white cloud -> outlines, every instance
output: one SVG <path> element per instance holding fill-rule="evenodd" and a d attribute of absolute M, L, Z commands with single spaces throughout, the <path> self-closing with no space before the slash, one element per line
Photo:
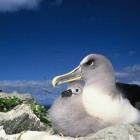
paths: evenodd
<path fill-rule="evenodd" d="M 51 5 L 54 6 L 61 6 L 63 2 L 63 0 L 55 0 L 54 3 L 53 1 Z"/>
<path fill-rule="evenodd" d="M 66 90 L 66 87 L 62 85 L 61 86 L 57 86 L 54 88 L 51 83 L 51 81 L 47 80 L 41 81 L 25 80 L 3 80 L 5 81 L 0 81 L 0 89 L 7 93 L 10 93 L 14 91 L 18 91 L 17 92 L 22 94 L 23 93 L 31 93 L 36 99 L 39 104 L 47 105 L 47 106 L 51 105 L 54 100 L 60 95 L 62 91 Z M 53 94 L 46 93 L 42 90 L 46 90 L 51 92 Z"/>
<path fill-rule="evenodd" d="M 39 4 L 41 1 L 42 0 L 0 0 L 0 12 L 12 12 L 17 11 L 21 9 L 33 9 L 37 8 Z"/>
<path fill-rule="evenodd" d="M 136 65 L 126 67 L 126 68 L 123 70 L 128 71 L 135 73 L 140 73 L 140 64 L 134 64 Z"/>
<path fill-rule="evenodd" d="M 132 50 L 130 50 L 128 54 L 130 55 L 128 56 L 133 56 L 137 54 L 137 52 Z"/>
<path fill-rule="evenodd" d="M 115 76 L 118 78 L 125 78 L 129 76 L 129 74 L 125 72 L 115 72 Z"/>
<path fill-rule="evenodd" d="M 118 58 L 122 55 L 119 53 L 115 53 L 114 56 L 114 58 Z"/>
<path fill-rule="evenodd" d="M 22 93 L 28 93 L 37 94 L 41 94 L 45 92 L 42 90 L 47 90 L 53 93 L 57 93 L 61 92 L 62 89 L 63 91 L 63 86 L 58 86 L 54 88 L 52 85 L 50 80 L 35 81 L 31 80 L 3 80 L 5 81 L 0 81 L 0 89 L 6 92 L 10 92 L 15 91 Z"/>
<path fill-rule="evenodd" d="M 136 64 L 136 65 L 126 67 L 121 70 L 115 72 L 115 75 L 117 79 L 121 82 L 126 82 L 140 85 L 140 64 Z"/>
<path fill-rule="evenodd" d="M 140 81 L 133 81 L 128 84 L 133 84 L 140 85 Z"/>

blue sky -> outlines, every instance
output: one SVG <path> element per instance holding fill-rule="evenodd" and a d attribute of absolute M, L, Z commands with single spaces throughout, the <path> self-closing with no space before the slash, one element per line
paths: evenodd
<path fill-rule="evenodd" d="M 33 81 L 50 80 L 55 76 L 68 72 L 77 66 L 86 55 L 93 53 L 103 54 L 110 59 L 114 67 L 116 78 L 123 82 L 134 83 L 140 84 L 140 11 L 139 7 L 140 3 L 138 0 L 106 0 L 44 0 L 1 0 L 0 3 L 0 62 L 1 66 L 0 71 L 0 81 L 9 80 L 19 80 L 31 80 Z"/>

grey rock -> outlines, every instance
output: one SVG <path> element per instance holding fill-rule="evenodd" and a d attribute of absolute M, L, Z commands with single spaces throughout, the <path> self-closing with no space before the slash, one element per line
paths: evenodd
<path fill-rule="evenodd" d="M 109 127 L 101 130 L 95 133 L 90 134 L 84 137 L 75 138 L 71 137 L 62 137 L 57 134 L 54 134 L 53 130 L 47 125 L 41 122 L 40 121 L 32 111 L 29 106 L 30 105 L 24 104 L 23 104 L 16 107 L 10 111 L 6 113 L 0 112 L 0 140 L 21 140 L 19 139 L 26 140 L 75 140 L 140 140 L 140 126 L 136 124 L 122 125 L 118 125 Z M 2 92 L 1 91 L 0 96 L 4 97 L 7 96 L 15 96 L 19 98 L 26 103 L 36 102 L 34 98 L 29 94 L 19 94 L 16 92 L 14 92 L 10 94 L 7 94 Z"/>
<path fill-rule="evenodd" d="M 8 93 L 0 92 L 0 97 L 11 97 L 15 96 L 20 99 L 25 103 L 29 103 L 29 104 L 33 102 L 36 103 L 37 103 L 33 96 L 30 94 L 29 93 L 21 94 L 15 91 L 11 93 Z"/>
<path fill-rule="evenodd" d="M 88 140 L 94 139 L 99 140 L 140 140 L 140 126 L 136 124 L 131 124 L 129 125 L 119 125 L 113 126 L 103 129 L 99 131 L 93 135 L 94 134 L 91 134 L 87 136 Z M 83 140 L 87 140 L 84 138 L 80 139 Z"/>
<path fill-rule="evenodd" d="M 38 132 L 39 131 L 28 131 L 17 134 L 11 135 L 7 135 L 3 129 L 4 128 L 0 127 L 0 140 L 19 140 L 19 138 L 23 140 L 140 140 L 140 126 L 136 125 L 138 124 L 133 124 L 131 125 L 118 125 L 109 127 L 101 130 L 95 133 L 89 134 L 88 136 L 76 138 L 70 137 L 62 137 L 58 135 L 52 135 L 52 134 L 51 130 Z"/>
<path fill-rule="evenodd" d="M 3 130 L 3 126 L 0 126 L 0 140 L 18 140 L 19 136 L 20 138 L 21 133 L 12 135 L 8 135 L 6 134 L 4 128 Z"/>
<path fill-rule="evenodd" d="M 43 131 L 47 129 L 48 128 L 47 124 L 40 122 L 40 119 L 36 117 L 36 116 L 32 111 L 29 105 L 25 104 L 21 104 L 23 105 L 20 105 L 16 107 L 10 111 L 5 113 L 1 112 L 0 113 L 0 126 L 3 126 L 4 129 L 7 134 L 13 134 L 20 133 L 22 131 L 26 130 Z"/>

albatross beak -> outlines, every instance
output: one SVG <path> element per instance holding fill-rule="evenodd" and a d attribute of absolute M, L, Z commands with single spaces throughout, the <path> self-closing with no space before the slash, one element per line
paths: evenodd
<path fill-rule="evenodd" d="M 57 76 L 52 80 L 52 85 L 54 86 L 59 85 L 63 83 L 68 82 L 79 80 L 80 80 L 82 75 L 81 72 L 81 67 L 79 66 L 70 72 L 63 75 Z"/>

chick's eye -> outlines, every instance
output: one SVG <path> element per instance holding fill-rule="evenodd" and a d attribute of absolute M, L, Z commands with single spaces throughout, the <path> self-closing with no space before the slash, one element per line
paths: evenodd
<path fill-rule="evenodd" d="M 89 60 L 86 64 L 86 65 L 90 65 L 90 66 L 94 64 L 94 60 Z"/>
<path fill-rule="evenodd" d="M 78 90 L 80 89 L 76 89 L 76 92 L 80 91 Z"/>

